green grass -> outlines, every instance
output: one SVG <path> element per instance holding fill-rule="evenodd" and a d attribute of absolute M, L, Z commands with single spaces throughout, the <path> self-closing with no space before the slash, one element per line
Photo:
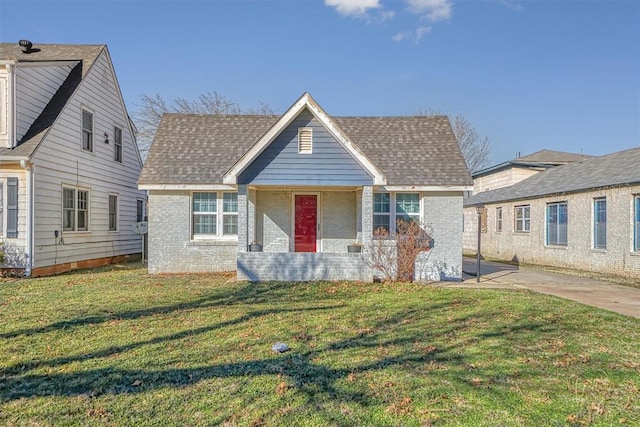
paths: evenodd
<path fill-rule="evenodd" d="M 186 275 L 150 276 L 132 264 L 53 277 L 0 282 L 0 424 L 9 425 L 389 425 L 475 425 L 479 426 L 600 425 L 640 425 L 640 320 L 555 298 L 523 291 L 456 289 L 413 284 L 309 283 L 237 283 L 224 275 Z M 271 346 L 281 340 L 292 348 L 284 354 L 272 353 Z"/>

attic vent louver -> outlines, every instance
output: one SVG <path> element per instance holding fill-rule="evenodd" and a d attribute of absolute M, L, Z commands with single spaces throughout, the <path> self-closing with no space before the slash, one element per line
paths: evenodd
<path fill-rule="evenodd" d="M 298 129 L 298 150 L 299 154 L 312 154 L 312 128 L 308 127 L 303 127 Z"/>
<path fill-rule="evenodd" d="M 24 40 L 20 40 L 18 44 L 22 48 L 22 52 L 25 53 L 30 53 L 34 50 L 32 50 L 33 45 L 31 41 L 23 39 Z"/>

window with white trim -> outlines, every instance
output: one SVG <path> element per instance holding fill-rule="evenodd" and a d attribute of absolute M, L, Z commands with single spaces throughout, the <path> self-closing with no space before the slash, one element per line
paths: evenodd
<path fill-rule="evenodd" d="M 522 205 L 520 206 L 515 206 L 514 211 L 514 230 L 517 232 L 530 232 L 530 205 Z"/>
<path fill-rule="evenodd" d="M 633 246 L 634 252 L 640 252 L 640 195 L 636 195 L 634 198 L 634 244 Z"/>
<path fill-rule="evenodd" d="M 0 237 L 3 237 L 5 232 L 4 231 L 4 182 L 1 178 L 0 181 Z"/>
<path fill-rule="evenodd" d="M 607 221 L 606 216 L 606 198 L 603 197 L 594 199 L 593 210 L 594 208 L 593 217 L 594 221 L 593 226 L 593 249 L 606 249 L 606 225 Z"/>
<path fill-rule="evenodd" d="M 122 163 L 122 129 L 116 126 L 114 128 L 114 159 L 117 163 L 118 162 Z"/>
<path fill-rule="evenodd" d="M 139 222 L 144 221 L 144 200 L 138 199 L 136 203 L 136 221 Z"/>
<path fill-rule="evenodd" d="M 109 231 L 118 231 L 118 195 L 109 195 L 108 198 L 108 227 Z"/>
<path fill-rule="evenodd" d="M 298 129 L 298 150 L 299 154 L 312 154 L 313 140 L 313 128 L 309 127 L 302 127 Z"/>
<path fill-rule="evenodd" d="M 407 222 L 414 221 L 420 222 L 421 215 L 420 202 L 420 193 L 374 193 L 373 210 L 373 228 L 374 232 L 381 228 L 388 232 L 391 230 L 395 230 L 395 226 L 398 220 L 403 220 Z"/>
<path fill-rule="evenodd" d="M 89 228 L 89 191 L 87 190 L 70 187 L 63 187 L 63 231 L 87 231 Z"/>
<path fill-rule="evenodd" d="M 567 202 L 558 202 L 556 203 L 551 203 L 547 204 L 547 245 L 553 245 L 566 246 L 568 243 L 568 207 Z"/>
<path fill-rule="evenodd" d="M 238 232 L 238 210 L 237 193 L 227 192 L 194 192 L 192 195 L 192 234 L 194 238 L 210 238 L 230 236 L 237 236 Z"/>
<path fill-rule="evenodd" d="M 94 120 L 92 112 L 82 108 L 82 149 L 93 153 L 93 132 Z"/>
<path fill-rule="evenodd" d="M 503 216 L 503 211 L 502 207 L 497 207 L 496 210 L 496 232 L 502 232 Z"/>

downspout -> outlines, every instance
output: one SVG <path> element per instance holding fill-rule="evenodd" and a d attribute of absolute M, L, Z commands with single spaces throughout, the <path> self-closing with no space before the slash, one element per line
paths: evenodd
<path fill-rule="evenodd" d="M 20 165 L 26 172 L 26 210 L 27 214 L 26 229 L 26 246 L 27 264 L 25 268 L 25 272 L 26 276 L 30 276 L 32 271 L 33 261 L 34 236 L 33 227 L 34 222 L 33 197 L 33 179 L 34 171 L 28 160 L 20 160 Z"/>

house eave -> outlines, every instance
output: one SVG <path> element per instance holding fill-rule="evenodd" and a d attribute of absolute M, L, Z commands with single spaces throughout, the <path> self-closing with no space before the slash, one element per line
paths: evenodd
<path fill-rule="evenodd" d="M 237 189 L 236 185 L 214 184 L 139 184 L 138 187 L 139 190 L 147 190 L 151 191 L 156 190 L 175 190 L 196 191 L 200 190 L 205 191 L 236 191 Z"/>

